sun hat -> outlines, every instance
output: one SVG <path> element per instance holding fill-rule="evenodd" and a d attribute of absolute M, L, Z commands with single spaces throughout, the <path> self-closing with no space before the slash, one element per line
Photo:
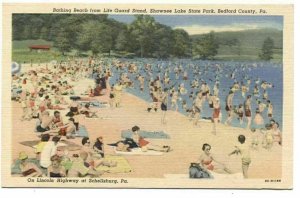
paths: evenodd
<path fill-rule="evenodd" d="M 29 158 L 28 157 L 28 155 L 23 151 L 19 153 L 19 159 L 22 160 Z"/>

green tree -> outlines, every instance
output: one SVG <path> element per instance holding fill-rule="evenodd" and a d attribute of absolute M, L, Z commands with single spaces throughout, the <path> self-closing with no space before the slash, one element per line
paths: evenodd
<path fill-rule="evenodd" d="M 262 46 L 261 53 L 259 55 L 260 59 L 264 60 L 268 60 L 267 61 L 272 59 L 273 58 L 274 40 L 272 38 L 268 37 L 264 40 L 264 42 Z"/>
<path fill-rule="evenodd" d="M 154 49 L 154 33 L 156 29 L 156 23 L 153 17 L 152 17 L 148 15 L 135 15 L 136 19 L 130 24 L 130 31 L 132 35 L 135 39 L 139 46 L 138 53 L 141 57 L 150 56 Z"/>
<path fill-rule="evenodd" d="M 55 37 L 54 46 L 55 47 L 63 54 L 61 55 L 65 55 L 65 52 L 69 52 L 71 49 L 71 43 L 69 38 L 68 37 L 69 33 L 64 29 L 62 27 L 60 32 L 58 32 L 56 39 Z"/>
<path fill-rule="evenodd" d="M 167 58 L 171 55 L 174 41 L 172 36 L 173 32 L 171 28 L 165 25 L 159 24 L 155 25 L 157 26 L 155 30 L 153 35 L 152 50 L 152 55 L 157 58 Z"/>
<path fill-rule="evenodd" d="M 40 33 L 40 39 L 48 40 L 49 29 L 45 26 L 41 28 Z"/>
<path fill-rule="evenodd" d="M 128 45 L 130 45 L 129 41 L 128 37 L 129 39 L 129 35 L 130 36 L 128 31 L 124 30 L 120 32 L 117 37 L 115 47 L 118 51 L 128 51 L 129 47 L 128 49 Z"/>
<path fill-rule="evenodd" d="M 94 55 L 98 54 L 99 53 L 109 53 L 113 46 L 113 39 L 111 33 L 111 27 L 103 23 L 99 23 L 98 21 L 90 21 L 84 24 L 83 23 L 83 27 L 80 33 L 77 38 L 78 42 L 77 44 L 80 50 L 84 51 L 91 50 Z"/>
<path fill-rule="evenodd" d="M 219 45 L 215 36 L 214 32 L 213 31 L 208 34 L 204 34 L 201 38 L 197 39 L 193 46 L 193 52 L 195 56 L 205 60 L 206 59 L 214 59 L 218 52 Z"/>
<path fill-rule="evenodd" d="M 172 53 L 174 56 L 182 58 L 182 57 L 186 57 L 190 55 L 190 50 L 191 46 L 190 39 L 188 34 L 185 30 L 181 29 L 175 29 L 173 33 L 174 41 L 173 51 Z"/>

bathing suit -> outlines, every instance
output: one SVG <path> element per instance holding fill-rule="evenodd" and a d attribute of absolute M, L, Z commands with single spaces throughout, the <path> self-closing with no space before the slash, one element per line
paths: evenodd
<path fill-rule="evenodd" d="M 161 103 L 161 110 L 163 111 L 167 111 L 167 105 L 163 103 Z"/>
<path fill-rule="evenodd" d="M 215 108 L 213 112 L 213 118 L 219 118 L 220 110 L 220 108 Z"/>
<path fill-rule="evenodd" d="M 149 144 L 149 142 L 142 138 L 139 138 L 139 146 L 142 147 L 147 146 L 145 145 Z"/>
<path fill-rule="evenodd" d="M 230 111 L 231 109 L 227 104 L 225 108 L 226 111 Z"/>
<path fill-rule="evenodd" d="M 58 135 L 62 136 L 66 136 L 67 130 L 66 132 L 67 128 L 68 127 L 63 127 L 65 128 L 62 128 L 59 130 Z"/>
<path fill-rule="evenodd" d="M 251 117 L 251 110 L 247 109 L 245 111 L 245 116 L 247 117 Z"/>
<path fill-rule="evenodd" d="M 44 106 L 40 106 L 39 109 L 41 113 L 45 111 L 46 109 L 46 107 Z"/>
<path fill-rule="evenodd" d="M 44 128 L 40 126 L 42 125 L 38 125 L 36 128 L 37 132 L 45 132 L 51 129 L 48 128 L 50 127 Z"/>
<path fill-rule="evenodd" d="M 238 112 L 239 117 L 242 118 L 243 116 L 243 112 Z"/>
<path fill-rule="evenodd" d="M 56 173 L 50 172 L 50 175 L 48 176 L 53 177 L 62 177 L 60 173 Z"/>
<path fill-rule="evenodd" d="M 70 112 L 74 113 L 75 114 L 79 113 L 78 112 L 78 107 L 70 107 Z"/>
<path fill-rule="evenodd" d="M 208 170 L 213 170 L 214 168 L 213 163 L 212 165 L 212 160 L 206 161 L 202 160 L 202 163 L 205 165 Z"/>

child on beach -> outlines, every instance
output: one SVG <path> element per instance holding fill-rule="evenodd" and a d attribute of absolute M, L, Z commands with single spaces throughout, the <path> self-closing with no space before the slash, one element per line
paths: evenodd
<path fill-rule="evenodd" d="M 274 140 L 273 134 L 271 129 L 268 129 L 264 135 L 263 144 L 265 149 L 267 149 L 269 151 L 272 149 Z"/>
<path fill-rule="evenodd" d="M 243 135 L 239 135 L 238 138 L 239 145 L 235 146 L 235 150 L 229 154 L 229 156 L 233 154 L 239 154 L 241 155 L 242 167 L 243 174 L 244 178 L 248 178 L 248 169 L 251 162 L 250 152 L 249 147 L 246 143 L 245 145 L 246 137 Z"/>
<path fill-rule="evenodd" d="M 48 177 L 64 177 L 66 176 L 66 172 L 65 168 L 61 165 L 62 158 L 60 156 L 56 155 L 55 155 L 51 157 L 51 165 L 49 166 L 47 172 L 48 170 Z"/>
<path fill-rule="evenodd" d="M 97 138 L 96 141 L 93 146 L 94 151 L 100 155 L 101 155 L 102 158 L 104 158 L 104 148 L 103 137 L 101 136 Z"/>
<path fill-rule="evenodd" d="M 251 129 L 252 133 L 252 137 L 251 148 L 255 150 L 258 150 L 259 140 L 259 136 L 256 129 Z"/>

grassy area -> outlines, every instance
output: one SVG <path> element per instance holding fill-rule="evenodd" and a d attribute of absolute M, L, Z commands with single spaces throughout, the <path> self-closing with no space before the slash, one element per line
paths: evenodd
<path fill-rule="evenodd" d="M 53 43 L 48 41 L 42 40 L 23 40 L 21 41 L 13 41 L 12 56 L 12 60 L 19 63 L 30 63 L 31 61 L 34 63 L 45 62 L 49 62 L 53 60 L 57 60 L 58 61 L 66 59 L 68 57 L 61 56 L 61 53 L 54 48 L 52 46 L 50 51 L 34 51 L 36 50 L 31 51 L 28 47 L 31 45 L 48 45 L 53 46 Z"/>

